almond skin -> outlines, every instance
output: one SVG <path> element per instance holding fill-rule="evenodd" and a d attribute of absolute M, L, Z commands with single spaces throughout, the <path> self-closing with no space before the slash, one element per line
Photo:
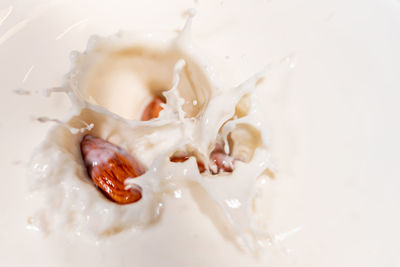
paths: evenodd
<path fill-rule="evenodd" d="M 233 170 L 234 159 L 223 151 L 223 147 L 222 144 L 217 144 L 214 150 L 211 152 L 210 157 L 211 162 L 214 166 L 213 168 L 209 168 L 212 174 L 217 174 L 221 172 L 232 172 Z M 141 121 L 147 121 L 158 117 L 161 110 L 163 109 L 161 105 L 163 103 L 165 103 L 164 99 L 159 96 L 155 96 L 151 102 L 146 106 L 141 117 Z M 170 162 L 184 162 L 189 159 L 191 155 L 188 152 L 183 154 L 170 156 Z M 203 162 L 200 161 L 196 158 L 197 165 L 200 173 L 206 172 L 206 168 Z"/>
<path fill-rule="evenodd" d="M 173 162 L 183 162 L 187 161 L 190 157 L 190 155 L 184 155 L 174 156 L 174 155 L 170 157 L 170 161 Z M 200 173 L 203 173 L 206 169 L 204 163 L 196 159 L 197 165 Z"/>
<path fill-rule="evenodd" d="M 211 174 L 215 175 L 221 172 L 233 172 L 234 164 L 235 159 L 224 152 L 223 145 L 217 144 L 213 151 L 211 152 L 210 157 L 211 165 L 209 169 Z M 187 152 L 178 152 L 171 156 L 170 159 L 171 162 L 184 162 L 188 160 L 192 155 Z M 200 173 L 206 172 L 206 168 L 203 162 L 196 158 L 197 165 Z"/>
<path fill-rule="evenodd" d="M 210 168 L 212 174 L 217 174 L 221 172 L 233 172 L 234 164 L 234 158 L 226 154 L 223 148 L 223 144 L 216 144 L 216 146 L 212 152 L 211 151 L 210 158 L 211 162 L 216 166 L 216 169 Z"/>
<path fill-rule="evenodd" d="M 161 104 L 165 104 L 165 103 L 164 99 L 159 96 L 155 96 L 152 101 L 148 104 L 144 110 L 142 115 L 141 118 L 142 121 L 147 121 L 158 117 L 160 112 L 163 108 L 162 108 Z"/>
<path fill-rule="evenodd" d="M 139 186 L 126 190 L 124 182 L 127 178 L 135 178 L 145 173 L 145 168 L 133 157 L 121 148 L 102 139 L 91 135 L 85 135 L 80 143 L 81 153 L 88 175 L 105 196 L 111 200 L 119 204 L 126 204 L 133 203 L 140 200 L 142 196 L 141 189 Z"/>
<path fill-rule="evenodd" d="M 227 155 L 223 152 L 217 152 L 212 152 L 210 156 L 210 159 L 213 164 L 217 167 L 217 170 L 215 171 L 212 170 L 212 168 L 210 168 L 212 174 L 217 174 L 221 172 L 232 172 L 233 170 L 234 164 L 234 160 L 231 156 Z"/>

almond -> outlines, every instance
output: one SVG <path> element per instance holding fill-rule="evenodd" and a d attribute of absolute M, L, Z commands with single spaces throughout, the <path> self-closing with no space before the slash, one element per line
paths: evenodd
<path fill-rule="evenodd" d="M 163 108 L 162 108 L 161 104 L 165 104 L 165 100 L 159 96 L 155 96 L 151 102 L 146 106 L 141 117 L 142 122 L 143 121 L 147 121 L 158 117 L 160 112 Z"/>
<path fill-rule="evenodd" d="M 221 172 L 233 172 L 235 159 L 229 155 L 226 154 L 223 149 L 223 145 L 217 143 L 216 146 L 210 155 L 211 166 L 209 166 L 210 171 L 213 175 L 217 174 Z M 188 152 L 177 152 L 171 156 L 170 159 L 171 162 L 184 162 L 194 155 Z M 200 173 L 206 172 L 206 168 L 203 162 L 196 158 L 197 165 Z"/>
<path fill-rule="evenodd" d="M 127 204 L 135 202 L 141 199 L 142 195 L 141 190 L 139 186 L 126 190 L 124 182 L 127 178 L 135 178 L 145 173 L 145 169 L 136 159 L 121 148 L 100 138 L 89 135 L 85 135 L 80 143 L 81 153 L 88 175 L 105 196 L 106 196 L 111 200 L 119 204 Z"/>
<path fill-rule="evenodd" d="M 210 156 L 211 164 L 214 164 L 210 168 L 212 174 L 217 174 L 221 172 L 232 172 L 234 167 L 234 158 L 229 155 L 226 154 L 224 150 L 224 142 L 217 142 L 215 147 L 213 151 L 211 152 Z"/>
<path fill-rule="evenodd" d="M 216 167 L 210 169 L 212 173 L 213 174 L 217 174 L 221 172 L 231 172 L 233 171 L 234 163 L 234 159 L 230 156 L 220 151 L 213 151 L 210 156 L 210 159 L 212 163 Z"/>
<path fill-rule="evenodd" d="M 210 155 L 210 159 L 213 165 L 210 169 L 212 174 L 217 174 L 221 172 L 232 172 L 233 170 L 234 159 L 223 151 L 223 145 L 218 143 L 215 148 Z M 153 99 L 145 108 L 142 115 L 141 120 L 144 121 L 150 120 L 158 117 L 161 110 L 163 109 L 161 105 L 163 103 L 165 103 L 164 99 L 159 96 L 155 96 Z M 170 162 L 184 162 L 190 158 L 191 154 L 187 153 L 177 153 L 170 157 Z M 204 163 L 200 161 L 196 157 L 197 166 L 201 174 L 206 170 Z"/>
<path fill-rule="evenodd" d="M 187 161 L 190 157 L 192 155 L 188 154 L 185 154 L 181 155 L 174 155 L 170 157 L 170 161 L 173 162 L 183 162 Z M 200 161 L 196 158 L 197 165 L 200 173 L 203 173 L 206 169 L 204 163 Z"/>

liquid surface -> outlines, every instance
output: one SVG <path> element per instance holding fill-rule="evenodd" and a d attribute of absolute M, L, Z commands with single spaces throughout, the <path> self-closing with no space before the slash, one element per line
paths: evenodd
<path fill-rule="evenodd" d="M 175 192 L 186 201 L 177 200 L 175 196 L 167 197 L 160 223 L 142 234 L 117 236 L 97 244 L 82 237 L 58 232 L 45 238 L 40 234 L 26 229 L 26 219 L 37 204 L 25 199 L 27 183 L 24 169 L 33 149 L 51 126 L 30 121 L 30 117 L 49 116 L 63 119 L 70 102 L 62 95 L 54 94 L 51 100 L 35 94 L 35 90 L 61 85 L 61 76 L 69 70 L 69 62 L 66 56 L 73 49 L 84 50 L 88 37 L 94 33 L 110 35 L 122 28 L 126 30 L 152 31 L 180 29 L 185 20 L 179 15 L 193 5 L 198 9 L 193 34 L 197 44 L 211 57 L 223 83 L 234 86 L 271 63 L 280 62 L 283 57 L 293 65 L 292 71 L 270 76 L 258 89 L 262 95 L 264 113 L 270 136 L 273 161 L 277 165 L 278 174 L 263 206 L 270 210 L 269 229 L 279 241 L 279 247 L 273 246 L 267 254 L 269 266 L 395 266 L 399 264 L 397 253 L 398 227 L 400 220 L 398 213 L 399 169 L 395 155 L 399 149 L 399 127 L 396 123 L 399 79 L 399 38 L 387 29 L 398 29 L 400 8 L 397 1 L 326 1 L 252 1 L 245 6 L 238 2 L 201 1 L 190 3 L 173 2 L 153 4 L 120 2 L 112 5 L 96 1 L 70 5 L 62 1 L 32 9 L 38 3 L 28 1 L 21 4 L 2 2 L 0 9 L 0 46 L 1 68 L 1 96 L 5 100 L 1 106 L 2 152 L 1 168 L 4 172 L 1 186 L 2 212 L 0 236 L 0 263 L 6 266 L 106 266 L 112 264 L 127 266 L 137 263 L 147 266 L 158 266 L 160 258 L 172 266 L 219 266 L 227 264 L 234 266 L 263 266 L 253 257 L 240 251 L 225 238 L 209 218 L 198 208 L 193 192 Z M 17 95 L 11 90 L 22 87 L 33 92 L 29 97 Z M 371 16 L 376 18 L 372 24 Z"/>

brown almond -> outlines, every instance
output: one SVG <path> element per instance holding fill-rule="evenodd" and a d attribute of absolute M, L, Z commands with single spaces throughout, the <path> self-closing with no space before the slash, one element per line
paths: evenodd
<path fill-rule="evenodd" d="M 223 148 L 223 145 L 217 143 L 216 146 L 212 152 L 211 151 L 210 158 L 211 162 L 215 167 L 216 165 L 216 170 L 212 168 L 210 168 L 212 174 L 217 174 L 221 172 L 233 172 L 234 164 L 235 159 L 229 155 L 226 154 Z"/>
<path fill-rule="evenodd" d="M 170 161 L 173 162 L 183 162 L 187 161 L 190 157 L 192 155 L 186 154 L 184 155 L 174 155 L 170 157 Z M 203 173 L 206 169 L 204 163 L 200 161 L 196 158 L 196 162 L 200 173 Z"/>
<path fill-rule="evenodd" d="M 217 174 L 221 172 L 232 172 L 233 170 L 234 164 L 234 160 L 231 156 L 227 155 L 223 152 L 213 152 L 212 154 L 211 152 L 210 158 L 211 162 L 217 167 L 217 170 L 215 171 L 210 168 L 212 173 L 213 174 Z"/>
<path fill-rule="evenodd" d="M 139 186 L 126 190 L 124 182 L 127 178 L 135 178 L 145 173 L 145 169 L 136 159 L 121 148 L 100 138 L 89 135 L 83 137 L 80 145 L 82 157 L 85 164 L 88 175 L 103 194 L 113 201 L 119 204 L 126 204 L 133 203 L 141 199 L 142 195 L 141 190 Z"/>
<path fill-rule="evenodd" d="M 150 120 L 159 116 L 159 114 L 163 108 L 162 108 L 161 104 L 165 104 L 165 100 L 159 96 L 155 96 L 151 102 L 146 106 L 141 117 L 142 122 L 143 121 L 147 121 Z"/>

